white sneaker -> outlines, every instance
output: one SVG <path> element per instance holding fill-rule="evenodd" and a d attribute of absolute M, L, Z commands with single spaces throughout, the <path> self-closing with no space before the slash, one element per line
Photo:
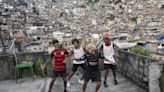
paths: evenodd
<path fill-rule="evenodd" d="M 84 84 L 84 80 L 80 80 L 79 78 L 78 83 L 83 84 Z"/>
<path fill-rule="evenodd" d="M 69 81 L 67 81 L 67 87 L 70 87 L 71 86 Z"/>

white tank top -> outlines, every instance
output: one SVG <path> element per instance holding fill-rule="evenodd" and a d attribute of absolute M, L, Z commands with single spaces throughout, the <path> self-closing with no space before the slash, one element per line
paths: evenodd
<path fill-rule="evenodd" d="M 75 49 L 74 47 L 74 55 L 75 59 L 79 59 L 84 56 L 85 53 L 84 52 L 83 48 L 81 46 L 79 49 Z M 73 64 L 82 64 L 86 62 L 84 60 L 80 61 L 73 60 Z"/>
<path fill-rule="evenodd" d="M 109 60 L 111 61 L 109 62 L 105 60 L 104 61 L 105 64 L 111 64 L 111 62 L 115 62 L 114 55 L 115 53 L 112 42 L 110 46 L 106 46 L 104 42 L 103 44 L 103 51 L 104 57 L 108 59 Z"/>

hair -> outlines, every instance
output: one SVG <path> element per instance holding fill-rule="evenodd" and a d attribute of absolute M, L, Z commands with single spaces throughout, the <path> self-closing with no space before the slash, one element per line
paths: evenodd
<path fill-rule="evenodd" d="M 53 39 L 52 42 L 52 44 L 58 43 L 60 42 L 56 39 Z"/>
<path fill-rule="evenodd" d="M 93 43 L 89 43 L 86 47 L 87 49 L 91 47 L 95 49 L 96 49 L 96 47 Z"/>
<path fill-rule="evenodd" d="M 74 44 L 74 42 L 80 43 L 78 39 L 76 38 L 72 39 L 72 42 L 70 43 Z"/>

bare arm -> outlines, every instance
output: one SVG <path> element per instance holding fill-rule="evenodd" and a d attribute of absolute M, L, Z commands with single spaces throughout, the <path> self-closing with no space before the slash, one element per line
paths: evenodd
<path fill-rule="evenodd" d="M 43 65 L 40 67 L 44 70 L 47 64 L 53 60 L 53 59 L 52 55 L 44 64 L 45 65 Z"/>
<path fill-rule="evenodd" d="M 120 51 L 121 50 L 114 42 L 113 46 L 114 50 Z"/>

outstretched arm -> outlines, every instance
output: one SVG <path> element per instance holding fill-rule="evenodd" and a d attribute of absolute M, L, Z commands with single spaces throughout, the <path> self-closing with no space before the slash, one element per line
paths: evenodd
<path fill-rule="evenodd" d="M 113 46 L 114 50 L 120 51 L 121 50 L 114 42 Z"/>
<path fill-rule="evenodd" d="M 43 66 L 41 66 L 43 70 L 44 68 L 45 70 L 46 65 L 53 60 L 53 55 L 51 53 L 51 58 L 50 56 L 46 62 L 45 62 Z"/>

